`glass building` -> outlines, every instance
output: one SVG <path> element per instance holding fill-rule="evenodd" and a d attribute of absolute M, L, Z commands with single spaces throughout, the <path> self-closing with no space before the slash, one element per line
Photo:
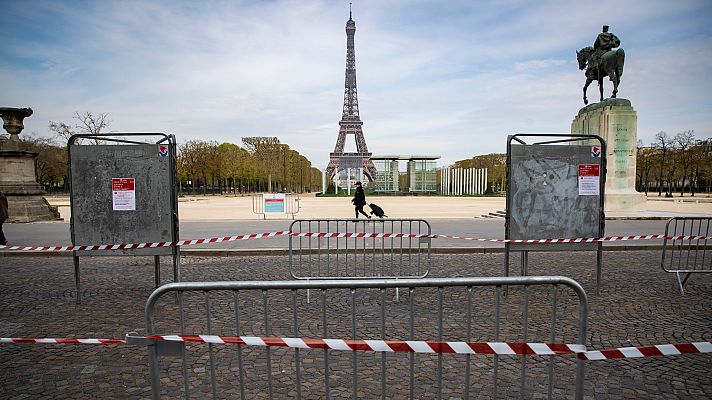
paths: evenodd
<path fill-rule="evenodd" d="M 372 160 L 376 169 L 375 190 L 379 192 L 398 192 L 399 188 L 398 175 L 399 177 L 398 160 L 392 160 L 382 159 L 374 160 L 372 157 Z"/>
<path fill-rule="evenodd" d="M 437 191 L 436 172 L 436 160 L 441 156 L 409 155 L 386 155 L 382 156 L 372 156 L 371 159 L 373 161 L 377 171 L 376 178 L 376 192 L 388 192 L 392 193 L 403 192 L 424 193 Z M 400 160 L 407 161 L 406 186 L 402 188 L 399 184 L 399 176 L 400 172 L 398 168 Z"/>
<path fill-rule="evenodd" d="M 432 159 L 412 159 L 408 161 L 407 168 L 409 191 L 412 192 L 437 192 L 436 173 L 436 161 Z"/>

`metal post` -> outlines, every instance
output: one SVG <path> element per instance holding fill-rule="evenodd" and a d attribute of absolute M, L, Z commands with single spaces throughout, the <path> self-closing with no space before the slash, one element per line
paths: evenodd
<path fill-rule="evenodd" d="M 484 177 L 484 169 L 480 169 L 479 171 L 480 183 L 480 191 L 479 189 L 480 194 L 484 194 L 486 187 L 486 180 Z"/>
<path fill-rule="evenodd" d="M 458 195 L 463 195 L 463 168 L 458 168 Z"/>
<path fill-rule="evenodd" d="M 482 194 L 482 169 L 477 169 L 476 173 L 477 177 L 477 194 Z"/>
<path fill-rule="evenodd" d="M 472 176 L 472 194 L 478 194 L 477 188 L 478 182 L 478 177 L 477 173 L 478 169 L 474 168 L 471 170 Z"/>
<path fill-rule="evenodd" d="M 161 276 L 160 256 L 156 255 L 154 255 L 155 273 L 155 287 L 159 287 L 160 286 Z"/>
<path fill-rule="evenodd" d="M 481 169 L 477 169 L 475 172 L 476 176 L 476 192 L 477 194 L 481 194 Z"/>
<path fill-rule="evenodd" d="M 471 170 L 471 194 L 477 194 L 476 185 L 477 187 L 477 175 L 476 173 L 477 169 L 473 168 Z"/>
<path fill-rule="evenodd" d="M 461 196 L 461 170 L 462 169 L 459 168 L 455 169 L 455 180 L 456 178 L 455 194 L 459 196 L 460 194 Z"/>
<path fill-rule="evenodd" d="M 470 194 L 471 172 L 469 168 L 467 169 L 465 169 L 465 190 L 464 194 Z"/>
<path fill-rule="evenodd" d="M 476 178 L 475 169 L 470 167 L 469 172 L 469 186 L 470 186 L 469 190 L 469 194 L 476 194 Z"/>
<path fill-rule="evenodd" d="M 483 194 L 486 193 L 487 189 L 487 184 L 488 172 L 487 168 L 484 168 L 483 170 L 484 174 L 483 185 Z"/>
<path fill-rule="evenodd" d="M 476 169 L 475 172 L 475 190 L 476 194 L 481 194 L 481 178 L 480 169 Z"/>
<path fill-rule="evenodd" d="M 76 298 L 76 304 L 80 304 L 81 302 L 80 278 L 79 258 L 74 250 L 73 255 L 74 272 L 75 278 Z"/>
<path fill-rule="evenodd" d="M 449 172 L 449 168 L 445 167 L 444 166 L 443 173 L 444 184 L 443 189 L 443 194 L 449 194 L 448 192 L 448 188 L 449 180 L 448 182 L 449 176 L 448 177 Z"/>
<path fill-rule="evenodd" d="M 326 174 L 325 169 L 323 169 L 321 170 L 322 174 L 322 189 L 321 193 L 323 194 L 326 194 Z"/>

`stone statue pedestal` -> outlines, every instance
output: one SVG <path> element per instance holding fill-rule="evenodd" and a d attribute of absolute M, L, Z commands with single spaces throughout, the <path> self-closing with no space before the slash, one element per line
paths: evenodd
<path fill-rule="evenodd" d="M 57 220 L 61 219 L 56 206 L 50 206 L 43 196 L 44 192 L 35 180 L 35 159 L 38 153 L 21 150 L 13 141 L 9 140 L 0 143 L 0 190 L 6 195 L 8 202 L 8 211 L 9 217 L 7 222 L 27 222 Z"/>
<path fill-rule="evenodd" d="M 637 122 L 637 114 L 631 105 L 630 101 L 625 99 L 612 98 L 583 107 L 571 123 L 571 133 L 597 135 L 603 138 L 606 142 L 607 172 L 605 191 L 605 211 L 619 212 L 644 211 L 647 199 L 644 194 L 639 193 L 635 190 L 636 168 Z"/>
<path fill-rule="evenodd" d="M 44 193 L 35 179 L 35 160 L 39 153 L 24 150 L 18 135 L 24 127 L 22 120 L 32 115 L 32 110 L 28 108 L 13 108 L 1 107 L 0 112 L 3 122 L 3 127 L 10 135 L 9 140 L 0 140 L 0 189 L 8 199 L 8 217 L 7 222 L 26 222 L 56 220 L 61 219 L 57 207 L 50 205 L 43 196 Z"/>

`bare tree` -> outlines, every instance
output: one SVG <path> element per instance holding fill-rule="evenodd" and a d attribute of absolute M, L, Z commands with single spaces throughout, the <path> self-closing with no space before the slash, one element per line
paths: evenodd
<path fill-rule="evenodd" d="M 640 147 L 637 152 L 637 169 L 640 174 L 640 182 L 639 191 L 644 191 L 647 196 L 650 189 L 651 177 L 653 174 L 653 166 L 655 162 L 655 156 L 652 147 Z"/>
<path fill-rule="evenodd" d="M 685 182 L 687 181 L 691 188 L 692 184 L 692 177 L 687 175 L 693 162 L 693 155 L 692 148 L 696 142 L 696 141 L 693 129 L 687 131 L 681 132 L 675 135 L 674 140 L 676 150 L 676 162 L 681 168 L 681 176 L 680 195 L 683 196 L 685 187 Z"/>
<path fill-rule="evenodd" d="M 96 135 L 104 132 L 112 122 L 108 117 L 109 113 L 102 113 L 95 115 L 87 110 L 81 114 L 77 110 L 72 118 L 78 122 L 72 127 L 65 123 L 50 121 L 48 127 L 50 131 L 54 132 L 57 136 L 67 142 L 71 136 L 77 133 L 82 134 L 89 134 Z M 94 138 L 90 140 L 94 144 L 100 144 L 104 141 Z M 81 138 L 76 143 L 82 143 Z"/>
<path fill-rule="evenodd" d="M 64 142 L 67 143 L 70 137 L 75 134 L 73 127 L 61 122 L 50 121 L 48 127 L 49 130 L 55 133 L 56 136 Z"/>
<path fill-rule="evenodd" d="M 668 136 L 666 132 L 662 131 L 655 134 L 655 142 L 654 146 L 657 152 L 660 156 L 659 173 L 659 180 L 658 195 L 661 196 L 663 184 L 666 180 L 665 178 L 671 178 L 667 181 L 670 182 L 674 173 L 674 163 L 670 163 L 673 165 L 669 165 L 665 162 L 670 160 L 668 158 L 668 153 L 674 145 L 673 139 Z M 670 184 L 666 190 L 666 198 L 669 192 L 671 196 L 671 186 Z"/>
<path fill-rule="evenodd" d="M 108 119 L 108 113 L 102 113 L 95 115 L 88 111 L 83 113 L 75 112 L 74 119 L 78 121 L 78 122 L 75 126 L 80 133 L 96 135 L 102 133 L 109 126 L 112 121 Z M 98 139 L 92 139 L 94 144 L 100 144 L 102 141 Z"/>

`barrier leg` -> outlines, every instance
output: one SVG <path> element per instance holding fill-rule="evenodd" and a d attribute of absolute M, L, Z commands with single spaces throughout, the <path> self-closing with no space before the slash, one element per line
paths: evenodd
<path fill-rule="evenodd" d="M 148 345 L 149 360 L 150 372 L 150 376 L 152 392 L 152 399 L 156 400 L 160 399 L 160 386 L 158 365 L 157 356 L 156 346 L 155 342 Z"/>
<path fill-rule="evenodd" d="M 154 257 L 155 272 L 154 270 L 155 280 L 155 286 L 156 288 L 160 286 L 161 277 L 160 274 L 160 256 L 156 255 Z"/>
<path fill-rule="evenodd" d="M 601 282 L 602 278 L 602 243 L 600 242 L 599 241 L 597 253 L 596 286 L 596 295 L 600 295 Z"/>
<path fill-rule="evenodd" d="M 79 262 L 79 258 L 74 251 L 73 256 L 73 261 L 75 281 L 76 295 L 76 304 L 80 304 L 81 302 L 80 276 Z"/>
<path fill-rule="evenodd" d="M 677 277 L 681 294 L 682 295 L 684 295 L 684 285 L 688 279 L 691 275 L 691 273 L 687 273 L 686 277 L 683 279 L 681 279 L 681 274 L 680 272 L 676 272 Z"/>

